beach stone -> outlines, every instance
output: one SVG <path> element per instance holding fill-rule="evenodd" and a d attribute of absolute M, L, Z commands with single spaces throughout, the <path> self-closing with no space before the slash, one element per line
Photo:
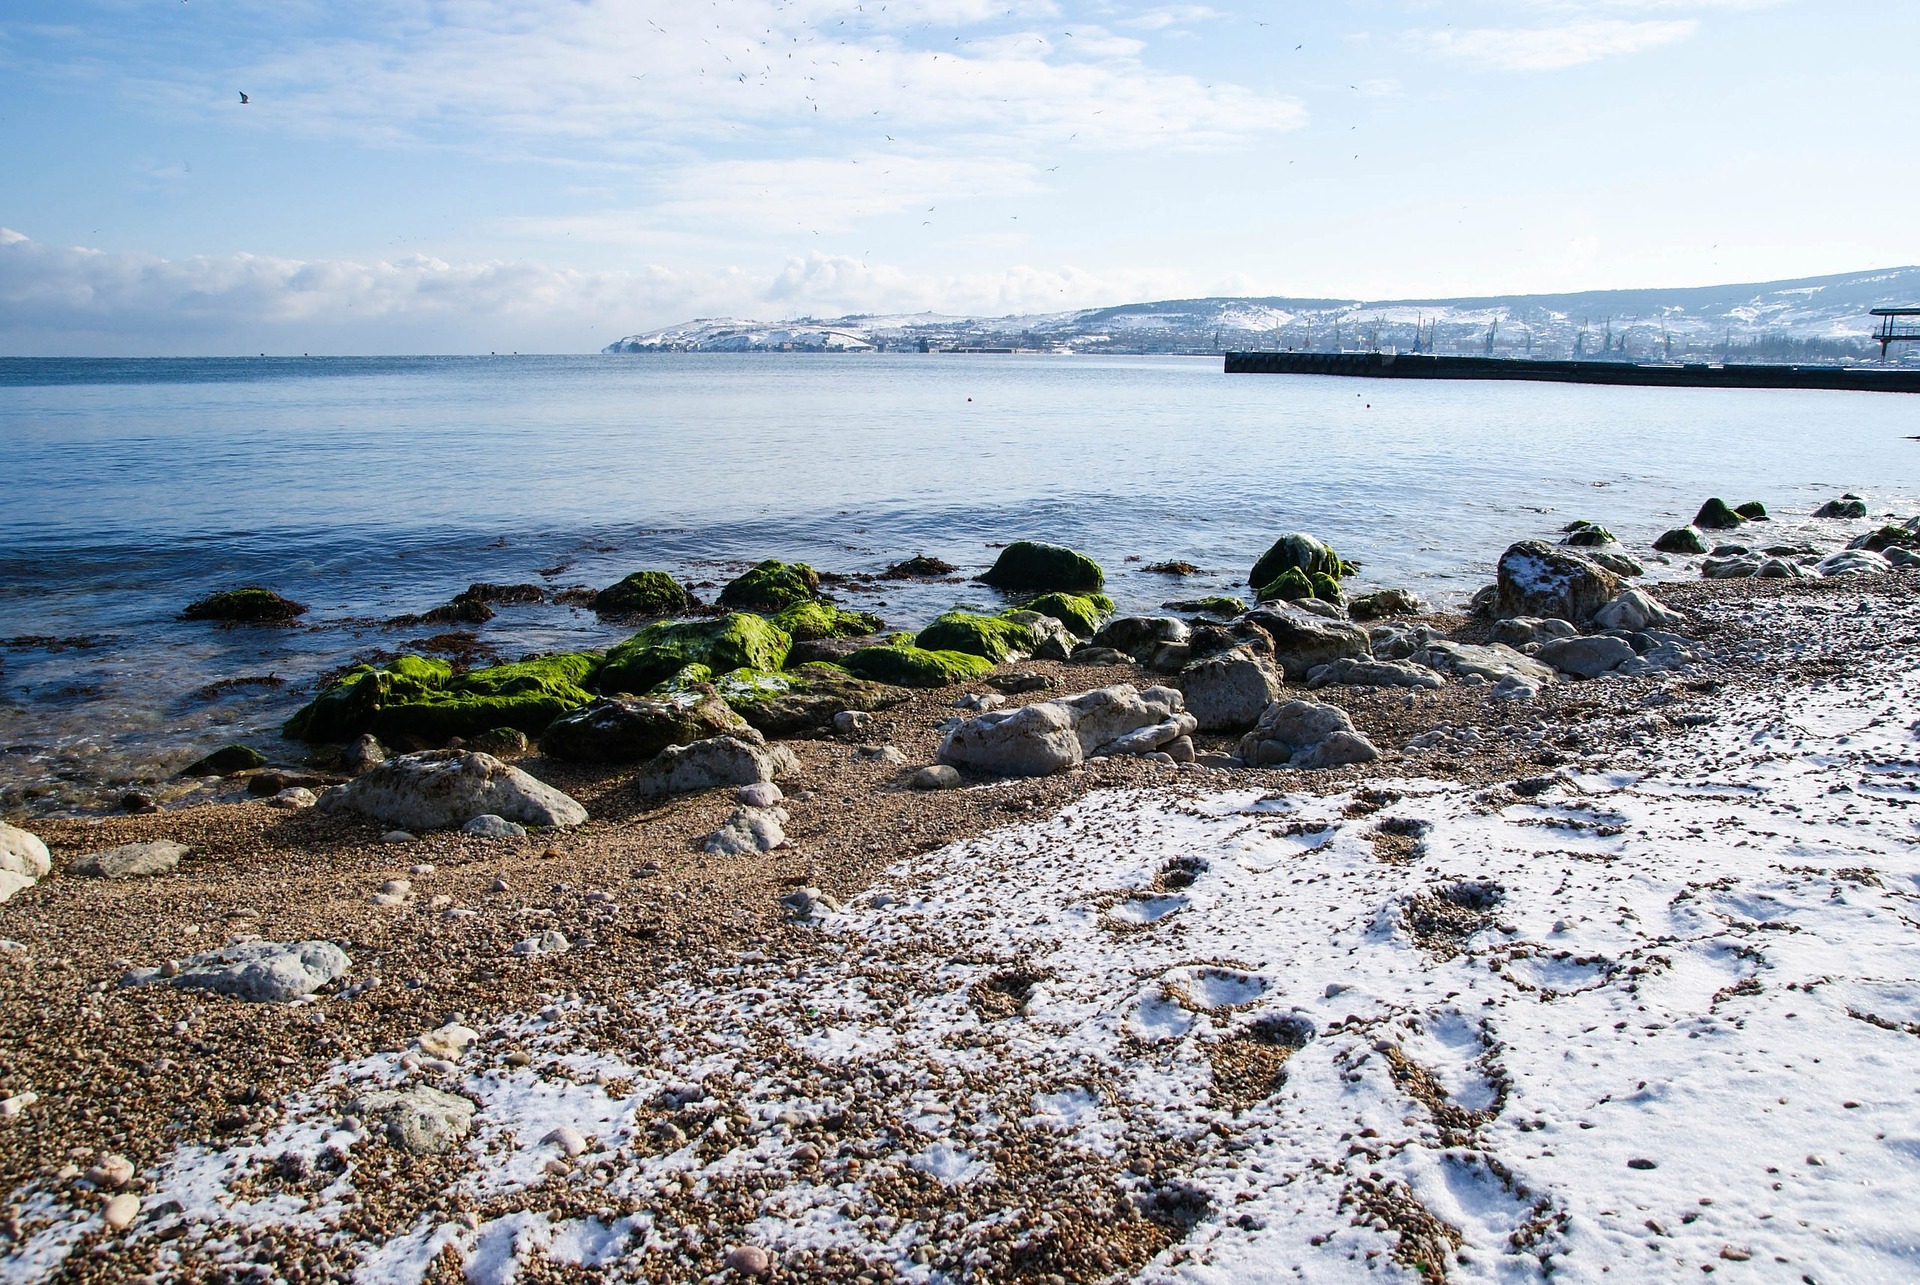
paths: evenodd
<path fill-rule="evenodd" d="M 1657 552 L 1691 555 L 1707 554 L 1708 549 L 1699 530 L 1690 525 L 1666 531 L 1653 542 L 1653 547 Z"/>
<path fill-rule="evenodd" d="M 462 747 L 471 751 L 486 753 L 497 757 L 524 755 L 530 751 L 531 743 L 525 732 L 513 727 L 497 727 L 480 733 L 467 739 Z"/>
<path fill-rule="evenodd" d="M 703 840 L 701 849 L 710 855 L 747 855 L 768 852 L 783 845 L 787 841 L 783 826 L 791 819 L 784 809 L 777 807 L 739 807 L 731 814 L 726 823 Z"/>
<path fill-rule="evenodd" d="M 1709 557 L 1701 564 L 1702 577 L 1710 579 L 1729 579 L 1754 577 L 1766 560 L 1762 555 L 1740 554 L 1722 557 Z"/>
<path fill-rule="evenodd" d="M 853 760 L 864 762 L 878 763 L 887 766 L 904 766 L 908 761 L 905 755 L 895 747 L 888 745 L 862 745 L 855 748 L 852 753 Z"/>
<path fill-rule="evenodd" d="M 189 846 L 172 841 L 160 840 L 123 845 L 86 854 L 73 861 L 66 869 L 69 874 L 95 878 L 120 879 L 146 877 L 172 872 L 191 850 Z"/>
<path fill-rule="evenodd" d="M 1015 671 L 988 676 L 985 682 L 1007 696 L 1035 691 L 1050 690 L 1057 686 L 1057 681 L 1050 676 L 1031 671 Z"/>
<path fill-rule="evenodd" d="M 835 731 L 842 734 L 854 734 L 865 730 L 873 724 L 873 715 L 867 711 L 847 710 L 833 715 L 832 724 Z"/>
<path fill-rule="evenodd" d="M 981 712 L 1002 707 L 1006 704 L 1006 697 L 999 693 L 975 693 L 964 696 L 955 701 L 953 707 L 959 709 L 972 712 Z"/>
<path fill-rule="evenodd" d="M 287 1002 L 310 994 L 347 973 L 352 963 L 346 952 L 331 942 L 312 940 L 292 943 L 246 942 L 181 960 L 177 972 L 159 967 L 135 969 L 124 975 L 121 985 L 165 984 L 182 989 L 209 991 L 248 1002 Z"/>
<path fill-rule="evenodd" d="M 1573 550 L 1535 540 L 1510 545 L 1499 561 L 1494 614 L 1496 618 L 1523 616 L 1562 618 L 1577 624 L 1589 620 L 1595 611 L 1618 595 L 1622 587 L 1618 577 Z"/>
<path fill-rule="evenodd" d="M 1685 618 L 1679 613 L 1666 608 L 1643 589 L 1631 589 L 1624 592 L 1594 613 L 1593 623 L 1596 628 L 1635 631 L 1657 626 L 1673 626 L 1683 623 Z"/>
<path fill-rule="evenodd" d="M 510 949 L 513 955 L 525 957 L 568 952 L 572 947 L 572 943 L 560 930 L 548 929 L 517 943 Z"/>
<path fill-rule="evenodd" d="M 1536 655 L 1537 660 L 1552 666 L 1556 671 L 1588 679 L 1596 678 L 1635 658 L 1635 652 L 1627 642 L 1610 635 L 1589 636 L 1554 640 L 1542 645 Z"/>
<path fill-rule="evenodd" d="M 52 865 L 49 851 L 43 841 L 28 831 L 0 821 L 0 903 L 4 903 L 18 892 L 30 887 L 51 872 Z"/>
<path fill-rule="evenodd" d="M 736 801 L 744 807 L 772 807 L 780 803 L 784 796 L 779 786 L 771 782 L 758 782 L 740 787 L 736 792 Z"/>
<path fill-rule="evenodd" d="M 1348 603 L 1348 615 L 1353 621 L 1367 622 L 1395 616 L 1420 614 L 1425 608 L 1414 595 L 1404 589 L 1384 589 L 1355 597 Z"/>
<path fill-rule="evenodd" d="M 1863 549 L 1857 550 L 1850 549 L 1830 556 L 1817 563 L 1814 569 L 1821 577 L 1829 578 L 1848 575 L 1871 574 L 1883 574 L 1892 570 L 1890 561 L 1882 554 Z"/>
<path fill-rule="evenodd" d="M 1721 499 L 1715 497 L 1705 501 L 1693 520 L 1692 525 L 1703 530 L 1731 530 L 1742 526 L 1745 520 Z"/>
<path fill-rule="evenodd" d="M 484 814 L 472 818 L 461 826 L 461 833 L 466 836 L 487 839 L 516 839 L 526 837 L 527 832 L 524 827 L 493 814 Z"/>
<path fill-rule="evenodd" d="M 1445 686 L 1445 677 L 1428 667 L 1408 661 L 1378 660 L 1360 660 L 1345 658 L 1316 668 L 1308 675 L 1308 689 L 1316 690 L 1332 685 L 1411 688 L 1434 690 Z"/>
<path fill-rule="evenodd" d="M 1303 769 L 1329 768 L 1346 764 L 1371 762 L 1379 758 L 1379 750 L 1355 729 L 1345 710 L 1312 700 L 1299 699 L 1271 704 L 1254 728 L 1239 741 L 1238 756 L 1248 767 L 1285 766 Z"/>
<path fill-rule="evenodd" d="M 1863 499 L 1851 493 L 1845 493 L 1840 499 L 1828 501 L 1815 510 L 1812 516 L 1818 518 L 1841 519 L 1859 519 L 1867 517 L 1867 507 Z"/>
<path fill-rule="evenodd" d="M 1324 619 L 1337 620 L 1346 620 L 1347 614 L 1343 607 L 1334 602 L 1318 598 L 1301 598 L 1288 601 L 1292 608 Z"/>
<path fill-rule="evenodd" d="M 1304 682 L 1311 669 L 1344 658 L 1364 658 L 1373 655 L 1368 631 L 1351 623 L 1328 620 L 1297 608 L 1293 603 L 1267 603 L 1244 617 L 1246 622 L 1261 629 L 1272 641 L 1274 660 L 1289 681 Z"/>
<path fill-rule="evenodd" d="M 416 1085 L 404 1090 L 382 1089 L 361 1095 L 350 1104 L 349 1111 L 367 1121 L 392 1145 L 412 1155 L 441 1155 L 454 1149 L 471 1133 L 475 1104 L 468 1099 L 425 1085 Z"/>
<path fill-rule="evenodd" d="M 1002 613 L 1001 619 L 1027 627 L 1031 634 L 1031 645 L 1025 649 L 1033 658 L 1054 660 L 1066 660 L 1080 641 L 1066 623 L 1054 617 L 1032 610 L 1013 610 Z"/>
<path fill-rule="evenodd" d="M 1125 616 L 1109 621 L 1092 637 L 1091 646 L 1109 648 L 1123 653 L 1139 663 L 1149 663 L 1164 644 L 1187 642 L 1190 632 L 1188 624 L 1174 617 Z"/>
<path fill-rule="evenodd" d="M 400 844 L 416 842 L 418 837 L 406 830 L 393 830 L 383 833 L 380 837 L 380 842 L 388 844 Z"/>
<path fill-rule="evenodd" d="M 1555 681 L 1555 672 L 1551 667 L 1502 644 L 1475 645 L 1434 638 L 1410 659 L 1433 670 L 1463 678 L 1476 676 L 1490 683 L 1512 676 L 1542 687 Z"/>
<path fill-rule="evenodd" d="M 319 810 L 329 813 L 353 813 L 398 828 L 414 831 L 453 828 L 484 814 L 532 825 L 564 827 L 582 824 L 588 819 L 585 808 L 566 794 L 489 755 L 461 750 L 434 750 L 394 757 L 348 784 L 328 790 L 320 799 Z"/>
<path fill-rule="evenodd" d="M 539 739 L 543 753 L 567 761 L 597 763 L 643 762 L 674 745 L 684 745 L 716 736 L 734 734 L 747 727 L 746 721 L 717 696 L 702 694 L 691 700 L 659 700 L 623 697 L 600 699 L 555 719 Z"/>
<path fill-rule="evenodd" d="M 1196 729 L 1193 716 L 1185 711 L 1183 694 L 1169 687 L 1152 687 L 1142 691 L 1123 683 L 1008 711 L 992 711 L 962 721 L 944 736 L 937 756 L 944 764 L 989 774 L 1011 776 L 1039 776 L 1067 770 L 1099 754 L 1148 754 Z"/>
<path fill-rule="evenodd" d="M 1541 685 L 1518 676 L 1510 675 L 1495 682 L 1490 689 L 1490 695 L 1495 699 L 1529 701 L 1539 697 Z"/>
<path fill-rule="evenodd" d="M 1602 568 L 1618 576 L 1625 577 L 1638 577 L 1646 574 L 1644 565 L 1629 555 L 1617 549 L 1589 549 L 1584 550 L 1584 556 Z"/>
<path fill-rule="evenodd" d="M 1755 573 L 1756 578 L 1776 579 L 1816 578 L 1814 572 L 1797 562 L 1782 557 L 1770 557 L 1758 567 Z"/>
<path fill-rule="evenodd" d="M 1132 657 L 1125 653 L 1109 647 L 1089 645 L 1078 648 L 1069 659 L 1068 663 L 1079 665 L 1108 666 L 1132 663 Z"/>
<path fill-rule="evenodd" d="M 442 1026 L 419 1036 L 415 1042 L 419 1050 L 429 1056 L 457 1063 L 472 1045 L 480 1039 L 479 1032 L 457 1022 L 448 1022 Z"/>
<path fill-rule="evenodd" d="M 104 1201 L 101 1214 L 102 1220 L 106 1227 L 114 1231 L 124 1231 L 132 1225 L 141 1208 L 141 1202 L 138 1194 L 121 1192 Z"/>
<path fill-rule="evenodd" d="M 265 766 L 268 761 L 266 757 L 250 747 L 244 745 L 232 744 L 215 751 L 183 769 L 181 776 L 227 776 Z"/>
<path fill-rule="evenodd" d="M 758 1246 L 742 1245 L 728 1248 L 722 1263 L 728 1269 L 750 1277 L 764 1277 L 772 1271 L 773 1261 L 768 1251 Z"/>
<path fill-rule="evenodd" d="M 797 770 L 797 761 L 786 747 L 767 745 L 757 732 L 745 728 L 741 733 L 708 738 L 685 745 L 672 745 L 641 768 L 633 780 L 633 788 L 644 798 L 723 787 L 769 782 Z"/>
<path fill-rule="evenodd" d="M 1186 711 L 1193 715 L 1198 731 L 1242 731 L 1252 726 L 1283 689 L 1283 679 L 1271 660 L 1245 649 L 1233 649 L 1189 664 L 1172 682 L 1183 694 Z"/>
<path fill-rule="evenodd" d="M 577 1158 L 588 1150 L 587 1138 L 572 1126 L 562 1125 L 551 1130 L 541 1138 L 542 1145 L 553 1145 L 570 1158 Z"/>
<path fill-rule="evenodd" d="M 947 765 L 931 765 L 921 768 L 913 774 L 910 784 L 913 789 L 921 791 L 931 791 L 958 788 L 962 783 L 962 779 L 958 771 Z"/>
<path fill-rule="evenodd" d="M 1390 660 L 1405 660 L 1423 648 L 1432 640 L 1442 635 L 1428 626 L 1412 626 L 1400 624 L 1373 625 L 1367 631 L 1372 655 L 1377 659 Z"/>
<path fill-rule="evenodd" d="M 1532 643 L 1573 636 L 1580 632 L 1571 623 L 1563 620 L 1526 617 L 1516 617 L 1495 621 L 1492 632 L 1492 641 L 1518 649 Z"/>
<path fill-rule="evenodd" d="M 814 886 L 806 886 L 789 892 L 780 898 L 780 903 L 795 920 L 811 919 L 821 913 L 838 913 L 842 908 L 841 902 Z"/>
<path fill-rule="evenodd" d="M 293 786 L 279 791 L 266 800 L 268 806 L 284 810 L 302 810 L 316 806 L 318 799 L 313 791 L 305 787 Z"/>

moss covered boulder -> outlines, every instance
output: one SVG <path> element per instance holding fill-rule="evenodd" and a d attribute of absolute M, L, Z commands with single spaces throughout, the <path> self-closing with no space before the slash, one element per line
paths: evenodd
<path fill-rule="evenodd" d="M 993 587 L 1013 592 L 1047 593 L 1056 591 L 1076 594 L 1095 593 L 1104 588 L 1104 573 L 1098 564 L 1086 556 L 1061 546 L 1023 540 L 1007 545 L 987 572 L 978 577 L 980 581 Z"/>
<path fill-rule="evenodd" d="M 1260 602 L 1314 599 L 1334 603 L 1343 603 L 1346 598 L 1337 578 L 1322 572 L 1307 572 L 1298 567 L 1288 567 L 1271 582 L 1259 588 L 1256 595 Z"/>
<path fill-rule="evenodd" d="M 1030 599 L 1019 604 L 1021 610 L 1036 612 L 1060 620 L 1077 638 L 1091 638 L 1116 611 L 1114 600 L 1103 593 L 1076 593 L 1054 592 Z"/>
<path fill-rule="evenodd" d="M 1711 498 L 1702 505 L 1691 525 L 1703 530 L 1731 530 L 1742 526 L 1745 520 L 1722 500 L 1716 497 Z"/>
<path fill-rule="evenodd" d="M 698 608 L 698 601 L 667 572 L 650 570 L 636 572 L 596 594 L 592 606 L 597 614 L 610 617 L 680 616 Z"/>
<path fill-rule="evenodd" d="M 1563 544 L 1573 547 L 1596 547 L 1616 543 L 1615 537 L 1608 529 L 1597 523 L 1582 521 L 1574 524 L 1568 528 Z"/>
<path fill-rule="evenodd" d="M 902 687 L 859 678 L 838 665 L 814 663 L 775 673 L 743 669 L 714 677 L 711 689 L 750 725 L 768 737 L 790 736 L 828 723 L 839 713 L 850 710 L 872 712 L 910 700 L 911 693 Z"/>
<path fill-rule="evenodd" d="M 1208 615 L 1225 618 L 1237 617 L 1247 611 L 1247 604 L 1236 596 L 1214 595 L 1200 598 L 1173 600 L 1162 603 L 1162 607 L 1166 610 Z"/>
<path fill-rule="evenodd" d="M 1708 547 L 1698 529 L 1690 525 L 1668 530 L 1654 541 L 1653 548 L 1658 552 L 1692 555 L 1708 553 Z"/>
<path fill-rule="evenodd" d="M 1763 503 L 1756 500 L 1743 503 L 1734 507 L 1734 512 L 1747 521 L 1769 521 L 1769 515 Z"/>
<path fill-rule="evenodd" d="M 608 694 L 645 692 L 689 665 L 702 665 L 715 674 L 741 668 L 779 670 L 791 646 L 790 636 L 756 614 L 736 612 L 715 619 L 653 623 L 610 651 L 596 678 L 597 689 Z"/>
<path fill-rule="evenodd" d="M 682 698 L 666 699 L 620 697 L 599 699 L 561 716 L 549 725 L 539 740 L 542 753 L 567 761 L 597 763 L 628 763 L 649 760 L 671 745 L 686 745 L 712 737 L 730 734 L 746 727 L 745 721 L 723 701 L 710 692 L 694 692 Z"/>
<path fill-rule="evenodd" d="M 798 603 L 816 599 L 819 594 L 819 574 L 805 562 L 788 564 L 777 560 L 765 560 L 731 582 L 722 591 L 718 600 L 720 606 L 732 611 L 776 613 Z"/>
<path fill-rule="evenodd" d="M 822 601 L 804 601 L 791 605 L 772 618 L 773 625 L 790 636 L 794 643 L 817 641 L 825 639 L 862 637 L 880 632 L 885 626 L 884 621 L 875 614 L 846 610 Z"/>
<path fill-rule="evenodd" d="M 368 730 L 385 742 L 412 740 L 438 746 L 453 737 L 471 738 L 496 729 L 512 728 L 531 736 L 539 736 L 555 718 L 594 699 L 586 686 L 601 663 L 597 655 L 567 652 L 455 675 L 438 688 L 401 701 L 386 702 L 376 713 Z"/>
<path fill-rule="evenodd" d="M 995 664 L 1003 662 L 1017 654 L 1031 654 L 1034 643 L 1033 630 L 1027 625 L 1002 618 L 955 610 L 941 615 L 914 638 L 914 647 L 930 651 L 952 651 L 982 657 Z"/>
<path fill-rule="evenodd" d="M 184 620 L 247 624 L 267 624 L 288 622 L 306 613 L 309 608 L 264 588 L 252 586 L 213 594 L 188 605 L 181 614 Z"/>
<path fill-rule="evenodd" d="M 1280 537 L 1254 565 L 1249 574 L 1248 584 L 1265 597 L 1265 588 L 1276 583 L 1287 570 L 1298 570 L 1305 578 L 1318 574 L 1337 579 L 1353 574 L 1354 566 L 1343 561 L 1329 545 L 1305 533 L 1294 532 Z"/>
<path fill-rule="evenodd" d="M 452 676 L 452 667 L 443 660 L 408 655 L 380 665 L 362 665 L 350 669 L 325 686 L 313 701 L 295 713 L 282 728 L 288 738 L 314 743 L 348 742 L 370 730 L 378 713 L 386 706 L 423 698 L 428 693 L 439 690 Z"/>
<path fill-rule="evenodd" d="M 992 670 L 993 662 L 983 657 L 951 650 L 929 650 L 906 644 L 865 648 L 846 657 L 844 668 L 856 676 L 876 682 L 906 687 L 927 688 L 946 686 L 978 677 Z"/>

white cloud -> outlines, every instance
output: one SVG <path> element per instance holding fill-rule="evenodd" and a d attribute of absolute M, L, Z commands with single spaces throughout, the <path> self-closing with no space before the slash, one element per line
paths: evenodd
<path fill-rule="evenodd" d="M 1636 21 L 1598 20 L 1571 23 L 1563 26 L 1523 29 L 1484 29 L 1429 33 L 1432 46 L 1437 52 L 1501 70 L 1526 71 L 1560 70 L 1614 56 L 1635 53 L 1686 39 L 1699 28 L 1696 19 Z"/>
<path fill-rule="evenodd" d="M 1146 30 L 1160 30 L 1171 27 L 1186 25 L 1217 17 L 1217 11 L 1203 5 L 1178 4 L 1159 7 L 1119 21 L 1117 25 Z"/>

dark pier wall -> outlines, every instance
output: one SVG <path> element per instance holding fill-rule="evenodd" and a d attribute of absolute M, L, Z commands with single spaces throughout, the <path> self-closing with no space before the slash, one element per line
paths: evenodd
<path fill-rule="evenodd" d="M 1328 375 L 1371 378 L 1513 380 L 1665 387 L 1811 389 L 1920 393 L 1920 371 L 1866 367 L 1767 365 L 1650 365 L 1602 361 L 1544 361 L 1416 354 L 1277 352 L 1230 352 L 1225 355 L 1224 372 Z"/>

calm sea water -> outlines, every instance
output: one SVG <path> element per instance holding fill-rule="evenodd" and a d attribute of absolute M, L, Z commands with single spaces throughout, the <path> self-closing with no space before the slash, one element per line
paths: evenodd
<path fill-rule="evenodd" d="M 601 587 L 638 568 L 659 567 L 718 584 L 743 563 L 774 555 L 841 572 L 874 571 L 917 551 L 983 570 L 998 543 L 1023 536 L 1071 543 L 1104 563 L 1123 607 L 1151 608 L 1170 596 L 1242 589 L 1246 568 L 1279 532 L 1312 530 L 1364 564 L 1363 583 L 1406 586 L 1441 601 L 1464 599 L 1511 540 L 1553 532 L 1575 517 L 1600 520 L 1638 550 L 1709 496 L 1763 500 L 1781 518 L 1770 538 L 1844 539 L 1847 526 L 1794 520 L 1842 489 L 1868 495 L 1876 513 L 1920 511 L 1920 400 L 1860 394 L 1381 382 L 1221 374 L 1218 360 L 885 355 L 689 356 L 0 362 L 0 807 L 82 802 L 107 785 L 165 776 L 198 752 L 240 737 L 282 752 L 271 731 L 330 668 L 434 631 L 376 623 L 443 603 L 474 580 Z M 623 636 L 580 609 L 506 606 L 478 635 L 505 654 L 606 644 Z M 298 629 L 226 629 L 177 621 L 182 605 L 215 589 L 266 584 L 313 607 Z M 909 627 L 984 589 L 891 584 L 846 598 Z M 1182 558 L 1214 573 L 1182 584 L 1139 568 Z M 282 685 L 203 690 L 221 679 L 272 674 Z"/>

